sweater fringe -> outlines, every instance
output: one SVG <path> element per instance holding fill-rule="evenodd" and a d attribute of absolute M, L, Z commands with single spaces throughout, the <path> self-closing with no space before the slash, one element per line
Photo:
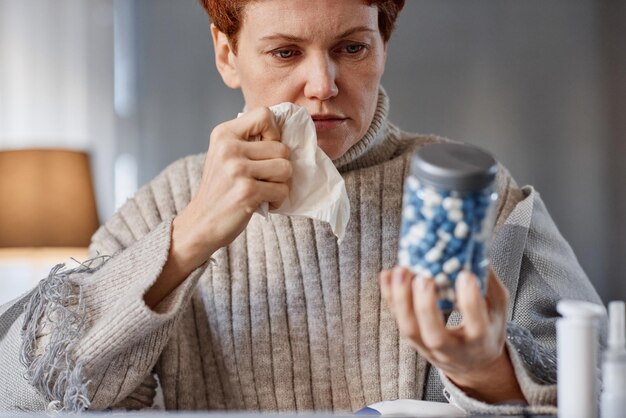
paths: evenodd
<path fill-rule="evenodd" d="M 64 269 L 65 264 L 57 264 L 50 272 L 47 278 L 40 281 L 25 308 L 25 317 L 22 332 L 23 338 L 20 355 L 20 361 L 26 368 L 25 378 L 46 397 L 49 402 L 47 410 L 78 412 L 87 410 L 90 405 L 88 389 L 90 382 L 85 377 L 82 364 L 74 360 L 71 354 L 84 332 L 86 320 L 81 286 L 72 280 L 73 274 L 91 274 L 100 269 L 111 257 L 107 256 L 98 256 L 81 263 L 79 267 L 70 270 Z M 37 340 L 46 325 L 50 330 L 50 340 L 41 354 L 37 355 Z"/>

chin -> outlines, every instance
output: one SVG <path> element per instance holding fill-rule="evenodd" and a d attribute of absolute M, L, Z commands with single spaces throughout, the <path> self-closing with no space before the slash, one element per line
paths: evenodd
<path fill-rule="evenodd" d="M 342 150 L 338 149 L 337 144 L 330 141 L 325 141 L 318 138 L 318 145 L 327 156 L 332 160 L 339 158 L 343 154 Z"/>
<path fill-rule="evenodd" d="M 318 135 L 318 145 L 331 160 L 335 160 L 343 156 L 349 149 L 353 144 L 349 139 L 344 137 L 338 138 L 325 138 Z"/>

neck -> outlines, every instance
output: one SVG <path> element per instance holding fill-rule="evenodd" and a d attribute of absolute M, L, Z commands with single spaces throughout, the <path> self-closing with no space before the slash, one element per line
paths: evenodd
<path fill-rule="evenodd" d="M 346 172 L 355 169 L 368 167 L 390 158 L 394 153 L 397 147 L 397 143 L 392 138 L 388 137 L 389 129 L 387 118 L 389 107 L 389 99 L 384 89 L 380 85 L 375 114 L 369 128 L 365 135 L 346 152 L 341 156 L 333 161 L 337 169 L 341 172 Z"/>

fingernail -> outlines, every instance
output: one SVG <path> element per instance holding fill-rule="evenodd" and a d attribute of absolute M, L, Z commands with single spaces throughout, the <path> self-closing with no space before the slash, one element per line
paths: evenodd
<path fill-rule="evenodd" d="M 475 285 L 475 281 L 471 274 L 470 273 L 466 271 L 461 271 L 463 272 L 460 272 L 457 279 L 458 283 L 458 285 L 462 288 L 469 288 Z"/>
<path fill-rule="evenodd" d="M 417 280 L 418 282 L 418 288 L 420 291 L 424 291 L 428 290 L 430 282 L 430 279 L 424 276 L 418 276 Z"/>

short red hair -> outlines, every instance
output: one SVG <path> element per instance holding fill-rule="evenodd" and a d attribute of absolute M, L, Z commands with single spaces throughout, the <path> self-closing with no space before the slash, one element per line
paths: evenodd
<path fill-rule="evenodd" d="M 243 11 L 246 4 L 256 0 L 199 0 L 211 20 L 219 30 L 225 34 L 231 42 L 236 51 L 237 40 L 236 37 L 240 29 Z M 378 7 L 378 24 L 380 32 L 384 41 L 388 41 L 394 28 L 396 20 L 405 3 L 405 0 L 363 0 L 369 5 L 374 5 Z"/>

